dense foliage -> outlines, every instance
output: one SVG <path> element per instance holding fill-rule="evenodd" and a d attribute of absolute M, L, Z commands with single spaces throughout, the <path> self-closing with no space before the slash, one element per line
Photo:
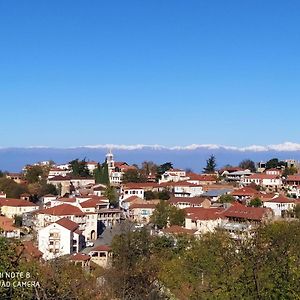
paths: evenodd
<path fill-rule="evenodd" d="M 261 227 L 251 239 L 238 242 L 231 239 L 223 232 L 208 234 L 199 239 L 182 235 L 175 238 L 167 237 L 150 236 L 145 230 L 138 232 L 129 232 L 114 239 L 113 246 L 114 256 L 113 267 L 108 276 L 107 287 L 117 299 L 177 299 L 182 300 L 197 299 L 300 299 L 300 221 L 292 222 L 277 222 Z"/>

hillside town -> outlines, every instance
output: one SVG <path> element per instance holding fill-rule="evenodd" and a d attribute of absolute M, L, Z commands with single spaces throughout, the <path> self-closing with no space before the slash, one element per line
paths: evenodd
<path fill-rule="evenodd" d="M 76 159 L 62 164 L 57 164 L 52 161 L 45 161 L 30 165 L 26 165 L 20 173 L 1 172 L 0 185 L 0 228 L 2 237 L 18 240 L 24 247 L 24 251 L 33 259 L 46 262 L 62 258 L 90 273 L 98 268 L 107 270 L 111 268 L 114 255 L 112 247 L 113 240 L 127 230 L 132 233 L 144 230 L 153 236 L 175 239 L 175 244 L 178 236 L 184 235 L 200 240 L 208 234 L 219 232 L 238 243 L 251 239 L 262 225 L 284 221 L 288 223 L 300 218 L 300 162 L 290 159 L 280 161 L 276 158 L 263 162 L 256 162 L 246 159 L 237 166 L 227 165 L 217 169 L 217 160 L 213 155 L 208 158 L 204 169 L 199 173 L 189 170 L 177 169 L 170 161 L 158 166 L 150 161 L 145 161 L 139 166 L 120 161 L 115 161 L 113 153 L 109 150 L 103 162 Z"/>

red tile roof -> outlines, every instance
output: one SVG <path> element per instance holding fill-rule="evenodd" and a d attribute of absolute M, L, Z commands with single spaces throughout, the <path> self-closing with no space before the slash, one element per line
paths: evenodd
<path fill-rule="evenodd" d="M 79 209 L 79 208 L 69 204 L 62 204 L 60 205 L 44 209 L 37 211 L 38 214 L 46 214 L 50 215 L 63 216 L 71 215 L 82 216 L 86 214 Z"/>
<path fill-rule="evenodd" d="M 266 208 L 256 207 L 248 207 L 236 202 L 236 203 L 233 204 L 228 208 L 224 210 L 223 215 L 228 218 L 238 218 L 250 220 L 260 221 L 266 216 L 269 211 L 270 213 L 270 209 Z"/>
<path fill-rule="evenodd" d="M 278 203 L 295 203 L 295 199 L 286 197 L 281 195 L 278 195 L 280 196 L 267 200 L 265 200 L 265 202 Z"/>
<path fill-rule="evenodd" d="M 235 190 L 231 193 L 234 196 L 252 196 L 258 193 L 259 192 L 255 189 L 250 187 L 242 187 L 242 188 Z"/>
<path fill-rule="evenodd" d="M 191 218 L 193 220 L 215 220 L 220 218 L 224 218 L 222 214 L 222 212 L 225 210 L 222 208 L 207 208 L 197 207 L 193 207 L 191 208 L 186 208 L 184 209 L 186 213 L 187 217 L 187 218 Z"/>
<path fill-rule="evenodd" d="M 73 255 L 70 258 L 70 260 L 75 261 L 87 261 L 91 259 L 92 258 L 88 255 L 83 253 L 77 253 Z"/>
<path fill-rule="evenodd" d="M 192 173 L 188 173 L 185 175 L 191 179 L 188 180 L 206 181 L 204 182 L 209 181 L 211 181 L 215 182 L 216 180 L 216 176 L 212 175 L 207 175 Z"/>
<path fill-rule="evenodd" d="M 143 200 L 143 199 L 137 196 L 131 196 L 122 201 L 125 202 L 131 202 L 139 200 Z"/>
<path fill-rule="evenodd" d="M 83 208 L 95 208 L 99 205 L 107 204 L 108 203 L 104 200 L 107 198 L 101 197 L 97 197 L 99 198 L 95 198 L 89 199 L 85 201 L 80 203 L 80 206 Z"/>
<path fill-rule="evenodd" d="M 188 182 L 189 181 L 179 181 L 177 182 L 164 182 L 159 184 L 159 187 L 201 187 L 201 185 L 196 184 Z"/>
<path fill-rule="evenodd" d="M 38 205 L 26 200 L 21 199 L 5 198 L 0 198 L 0 206 L 4 206 L 19 207 L 38 207 Z"/>
<path fill-rule="evenodd" d="M 57 221 L 56 222 L 56 223 L 73 232 L 74 231 L 80 226 L 76 223 L 66 218 L 62 218 Z"/>
<path fill-rule="evenodd" d="M 177 225 L 173 225 L 169 227 L 162 230 L 160 230 L 164 233 L 171 234 L 193 234 L 197 231 L 195 230 L 187 229 L 183 227 Z"/>
<path fill-rule="evenodd" d="M 194 204 L 199 204 L 199 205 L 203 203 L 203 201 L 207 200 L 209 200 L 203 197 L 172 197 L 168 200 L 170 204 L 185 203 Z"/>
<path fill-rule="evenodd" d="M 144 182 L 146 183 L 127 183 L 123 185 L 123 189 L 139 189 L 150 188 L 154 188 L 159 187 L 158 183 L 148 182 Z"/>
<path fill-rule="evenodd" d="M 92 251 L 107 251 L 107 252 L 111 251 L 111 247 L 107 245 L 101 245 L 96 247 L 92 249 L 90 250 Z"/>
<path fill-rule="evenodd" d="M 300 181 L 300 174 L 296 174 L 294 175 L 288 175 L 286 181 Z"/>
<path fill-rule="evenodd" d="M 4 230 L 6 232 L 11 232 L 17 230 L 17 229 L 14 225 L 14 220 L 10 218 L 4 216 L 0 216 L 0 228 Z"/>
<path fill-rule="evenodd" d="M 156 204 L 148 203 L 132 203 L 134 204 L 130 205 L 130 210 L 133 209 L 154 209 L 156 208 Z"/>
<path fill-rule="evenodd" d="M 76 203 L 76 198 L 72 198 L 62 197 L 63 198 L 58 198 L 56 201 L 64 202 L 69 203 Z"/>
<path fill-rule="evenodd" d="M 247 177 L 247 179 L 261 179 L 259 180 L 268 179 L 277 179 L 281 177 L 278 175 L 265 174 L 261 174 L 255 173 L 257 174 L 253 174 Z"/>

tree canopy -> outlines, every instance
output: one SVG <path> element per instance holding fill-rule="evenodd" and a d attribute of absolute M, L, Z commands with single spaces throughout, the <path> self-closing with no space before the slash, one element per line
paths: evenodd
<path fill-rule="evenodd" d="M 248 169 L 252 172 L 255 172 L 256 171 L 256 167 L 254 161 L 253 161 L 249 159 L 244 159 L 246 160 L 241 161 L 239 165 L 240 168 L 244 169 Z"/>
<path fill-rule="evenodd" d="M 203 173 L 214 173 L 216 170 L 216 159 L 214 155 L 212 155 L 207 159 L 206 163 L 206 166 L 203 171 L 205 172 Z"/>
<path fill-rule="evenodd" d="M 82 160 L 76 159 L 69 162 L 71 170 L 72 170 L 72 174 L 75 176 L 86 177 L 90 177 L 91 175 L 87 166 L 85 159 Z"/>
<path fill-rule="evenodd" d="M 164 228 L 168 225 L 178 225 L 183 226 L 185 221 L 185 211 L 177 208 L 171 205 L 166 201 L 165 200 L 161 200 L 156 206 L 156 207 L 151 217 L 151 222 L 160 229 Z"/>

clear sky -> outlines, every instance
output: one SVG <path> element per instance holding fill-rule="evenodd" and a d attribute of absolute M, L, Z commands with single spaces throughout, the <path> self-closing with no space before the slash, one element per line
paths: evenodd
<path fill-rule="evenodd" d="M 147 144 L 180 145 L 209 143 L 230 145 L 269 144 L 287 141 L 299 142 L 300 76 L 300 1 L 252 0 L 192 0 L 104 1 L 54 0 L 48 1 L 36 0 L 0 0 L 0 93 L 2 130 L 0 146 L 28 146 L 39 145 L 65 147 L 71 146 L 112 143 L 117 144 Z"/>

